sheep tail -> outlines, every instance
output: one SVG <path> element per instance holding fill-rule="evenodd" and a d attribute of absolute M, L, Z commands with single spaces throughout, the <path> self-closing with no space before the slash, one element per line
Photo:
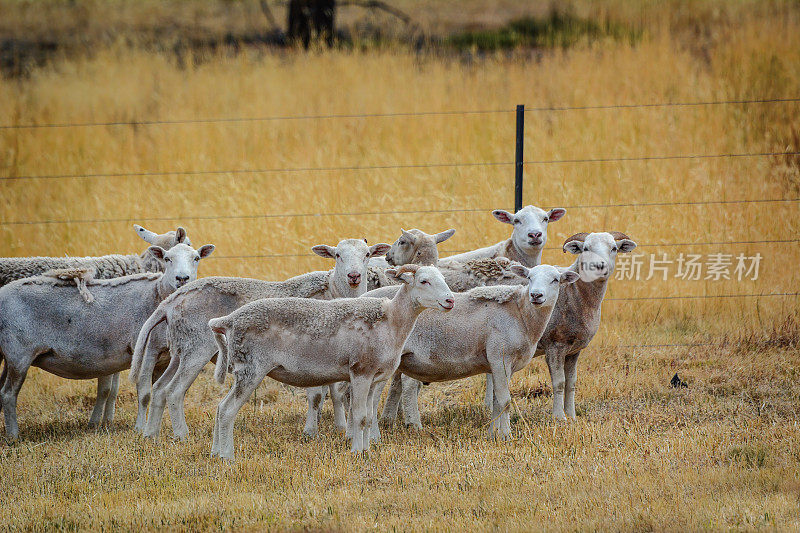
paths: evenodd
<path fill-rule="evenodd" d="M 228 369 L 229 361 L 228 344 L 227 340 L 228 326 L 225 322 L 225 317 L 211 319 L 208 324 L 214 334 L 215 340 L 218 346 L 218 352 L 214 375 L 215 380 L 220 384 L 224 384 Z"/>
<path fill-rule="evenodd" d="M 151 332 L 158 324 L 167 320 L 166 312 L 160 305 L 150 316 L 143 325 L 139 333 L 132 358 L 131 367 L 128 378 L 131 383 L 137 384 L 142 367 L 143 369 L 144 356 Z"/>

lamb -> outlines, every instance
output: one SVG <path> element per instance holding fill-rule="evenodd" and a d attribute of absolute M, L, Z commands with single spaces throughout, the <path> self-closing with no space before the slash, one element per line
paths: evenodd
<path fill-rule="evenodd" d="M 136 384 L 139 402 L 136 429 L 148 437 L 156 439 L 160 431 L 164 408 L 168 404 L 175 437 L 181 440 L 189 436 L 183 409 L 185 394 L 202 369 L 216 355 L 217 346 L 207 324 L 210 319 L 229 314 L 243 305 L 262 298 L 293 297 L 327 299 L 355 297 L 365 292 L 367 265 L 369 258 L 386 254 L 390 245 L 383 243 L 368 246 L 364 240 L 349 239 L 340 241 L 337 246 L 317 245 L 311 249 L 320 256 L 336 260 L 333 270 L 307 273 L 281 282 L 271 282 L 245 278 L 223 277 L 208 277 L 186 285 L 164 301 L 144 324 L 137 340 L 129 379 Z M 152 385 L 152 372 L 160 354 L 169 352 L 170 356 L 169 364 L 160 378 Z M 309 405 L 319 404 L 324 398 L 325 389 L 308 390 Z M 345 417 L 339 402 L 334 401 L 336 426 L 344 429 Z M 168 331 L 154 339 L 153 334 L 161 329 Z M 332 389 L 331 394 L 338 400 L 339 392 Z M 164 321 L 164 327 L 157 328 Z"/>
<path fill-rule="evenodd" d="M 491 375 L 496 391 L 489 434 L 505 439 L 510 436 L 509 404 L 511 399 L 508 384 L 511 375 L 528 364 L 551 316 L 561 288 L 573 283 L 578 279 L 578 274 L 568 271 L 562 272 L 550 265 L 540 265 L 530 269 L 516 263 L 510 268 L 528 283 L 524 286 L 505 286 L 479 287 L 464 293 L 455 293 L 455 310 L 446 315 L 425 311 L 419 318 L 403 349 L 398 372 L 403 374 L 403 396 L 415 402 L 404 401 L 406 420 L 419 420 L 416 398 L 421 382 L 449 381 L 487 372 Z M 377 424 L 377 406 L 373 406 L 373 424 Z"/>
<path fill-rule="evenodd" d="M 405 230 L 401 228 L 401 235 L 391 246 L 384 257 L 375 257 L 370 259 L 368 271 L 368 290 L 373 290 L 381 287 L 392 286 L 397 288 L 386 297 L 393 297 L 399 288 L 398 281 L 391 281 L 387 276 L 383 275 L 383 270 L 392 266 L 401 266 L 405 264 L 430 265 L 437 265 L 439 258 L 437 244 L 450 238 L 455 233 L 455 229 L 450 229 L 434 234 L 428 234 L 418 229 Z M 318 434 L 318 423 L 327 388 L 322 387 L 309 389 L 307 417 L 303 432 L 306 436 L 313 437 Z M 342 413 L 341 424 L 337 421 L 337 427 L 341 429 L 344 423 L 344 409 L 342 405 L 342 396 L 346 389 L 346 383 L 330 386 L 332 400 L 335 414 Z M 451 267 L 451 272 L 462 277 L 470 275 L 455 267 Z"/>
<path fill-rule="evenodd" d="M 430 266 L 405 265 L 396 270 L 389 270 L 386 274 L 400 279 L 404 284 L 393 299 L 362 298 L 325 301 L 291 298 L 265 299 L 247 304 L 229 315 L 210 320 L 209 324 L 219 348 L 214 378 L 223 383 L 228 369 L 234 374 L 234 386 L 218 406 L 211 454 L 228 460 L 234 457 L 233 422 L 239 410 L 265 376 L 294 386 L 311 387 L 346 381 L 351 382 L 351 423 L 356 429 L 353 435 L 351 451 L 356 452 L 368 451 L 370 444 L 370 425 L 368 421 L 377 384 L 392 376 L 399 363 L 401 350 L 419 315 L 426 307 L 448 311 L 453 308 L 453 295 L 438 270 Z"/>
<path fill-rule="evenodd" d="M 62 269 L 88 269 L 94 271 L 94 279 L 109 279 L 138 273 L 151 272 L 163 272 L 164 266 L 146 250 L 140 255 L 123 255 L 115 254 L 96 257 L 16 257 L 0 258 L 0 287 L 16 280 L 39 275 L 51 270 Z M 138 225 L 134 225 L 135 232 L 148 243 L 168 250 L 179 243 L 191 244 L 183 227 L 163 234 L 157 234 Z"/>
<path fill-rule="evenodd" d="M 565 240 L 562 251 L 578 255 L 575 261 L 566 271 L 577 273 L 580 278 L 577 282 L 564 288 L 560 293 L 551 318 L 536 348 L 536 356 L 544 355 L 550 372 L 553 391 L 553 418 L 562 422 L 567 417 L 575 418 L 574 392 L 577 379 L 577 360 L 581 351 L 588 346 L 598 330 L 601 316 L 601 305 L 610 279 L 614 271 L 617 253 L 629 253 L 638 245 L 622 232 L 605 233 L 578 233 Z M 413 391 L 406 396 L 404 391 L 403 406 L 405 413 L 412 412 L 412 419 L 406 422 L 420 428 L 416 397 Z M 487 396 L 494 394 L 491 387 L 487 392 Z M 496 392 L 496 382 L 492 380 L 491 384 Z"/>
<path fill-rule="evenodd" d="M 511 238 L 489 247 L 447 257 L 439 261 L 438 265 L 451 289 L 455 291 L 462 292 L 481 286 L 508 285 L 526 284 L 525 278 L 518 276 L 508 267 L 515 262 L 531 267 L 541 264 L 542 251 L 547 241 L 547 227 L 549 223 L 561 219 L 567 211 L 562 208 L 555 208 L 547 212 L 530 204 L 514 214 L 501 210 L 493 210 L 493 215 L 500 221 L 514 226 Z M 394 378 L 385 406 L 383 417 L 392 420 L 396 418 L 402 392 L 403 383 L 410 382 L 399 375 Z M 493 402 L 490 390 L 492 377 L 487 373 L 487 391 L 485 400 L 490 410 Z M 421 385 L 417 383 L 413 385 L 418 389 Z"/>
<path fill-rule="evenodd" d="M 456 261 L 462 263 L 475 259 L 504 257 L 522 264 L 528 268 L 541 264 L 541 255 L 547 240 L 547 227 L 550 222 L 554 222 L 562 218 L 567 211 L 562 208 L 555 208 L 547 212 L 535 206 L 527 205 L 515 214 L 502 210 L 493 211 L 494 217 L 501 222 L 513 225 L 514 229 L 510 238 L 491 246 L 451 256 L 441 260 L 440 265 L 445 262 Z"/>
<path fill-rule="evenodd" d="M 30 366 L 36 366 L 61 377 L 72 379 L 92 379 L 115 375 L 130 366 L 131 354 L 141 325 L 164 298 L 179 287 L 196 278 L 199 260 L 213 253 L 214 245 L 206 245 L 196 250 L 182 242 L 167 251 L 158 246 L 151 246 L 148 251 L 166 264 L 164 274 L 144 273 L 106 280 L 82 279 L 93 300 L 90 304 L 72 279 L 46 275 L 18 280 L 0 288 L 0 359 L 5 359 L 5 367 L 0 380 L 0 406 L 4 412 L 6 434 L 14 440 L 19 432 L 16 413 L 17 397 Z M 105 401 L 104 422 L 109 423 L 113 420 L 113 399 L 117 392 L 118 378 L 113 378 L 111 395 Z"/>
<path fill-rule="evenodd" d="M 374 267 L 387 268 L 406 264 L 429 265 L 437 265 L 439 258 L 437 245 L 453 236 L 456 230 L 451 229 L 435 234 L 428 234 L 418 229 L 405 230 L 401 228 L 401 236 L 394 242 L 384 258 L 370 259 L 370 266 Z"/>

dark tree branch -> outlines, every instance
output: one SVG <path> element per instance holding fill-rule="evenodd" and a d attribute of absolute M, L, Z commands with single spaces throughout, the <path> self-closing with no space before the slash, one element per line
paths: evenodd
<path fill-rule="evenodd" d="M 260 0 L 260 6 L 262 11 L 267 19 L 273 30 L 280 30 L 270 8 L 266 0 Z"/>

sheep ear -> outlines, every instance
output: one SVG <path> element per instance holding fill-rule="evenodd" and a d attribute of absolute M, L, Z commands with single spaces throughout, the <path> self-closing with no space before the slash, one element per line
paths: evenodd
<path fill-rule="evenodd" d="M 510 271 L 520 277 L 527 278 L 529 271 L 530 270 L 523 265 L 519 264 L 514 264 L 509 267 Z"/>
<path fill-rule="evenodd" d="M 548 218 L 548 222 L 553 222 L 559 220 L 566 214 L 566 210 L 563 208 L 554 208 L 549 211 Z"/>
<path fill-rule="evenodd" d="M 413 273 L 405 272 L 398 276 L 398 268 L 390 268 L 383 271 L 385 275 L 389 278 L 395 281 L 398 281 L 407 284 L 413 281 Z"/>
<path fill-rule="evenodd" d="M 203 246 L 198 250 L 198 252 L 201 258 L 205 258 L 212 254 L 216 247 L 212 244 L 208 244 Z"/>
<path fill-rule="evenodd" d="M 624 239 L 617 242 L 618 250 L 621 253 L 629 253 L 634 250 L 638 246 L 635 242 L 629 239 Z"/>
<path fill-rule="evenodd" d="M 369 249 L 370 257 L 376 257 L 385 255 L 391 247 L 391 245 L 384 243 L 377 243 L 379 244 L 372 245 Z"/>
<path fill-rule="evenodd" d="M 564 245 L 564 252 L 568 252 L 577 255 L 581 254 L 583 250 L 583 243 L 579 241 L 570 241 Z"/>
<path fill-rule="evenodd" d="M 175 235 L 175 239 L 176 243 L 182 243 L 186 240 L 187 236 L 187 234 L 186 230 L 182 227 L 178 227 L 176 230 Z"/>
<path fill-rule="evenodd" d="M 580 276 L 575 272 L 569 270 L 562 273 L 560 277 L 560 284 L 565 285 L 574 283 L 578 280 Z"/>
<path fill-rule="evenodd" d="M 437 244 L 445 241 L 454 235 L 454 234 L 456 230 L 454 229 L 450 229 L 436 234 L 435 237 L 435 241 Z"/>
<path fill-rule="evenodd" d="M 322 257 L 329 258 L 335 258 L 335 248 L 327 245 L 317 245 L 312 247 L 312 251 L 316 254 Z"/>
<path fill-rule="evenodd" d="M 165 256 L 166 252 L 164 249 L 159 246 L 153 245 L 148 248 L 148 251 L 156 258 L 160 260 L 163 260 Z"/>
<path fill-rule="evenodd" d="M 153 245 L 154 240 L 157 235 L 151 231 L 139 225 L 135 224 L 133 226 L 136 233 L 138 235 L 144 240 L 149 243 Z"/>
<path fill-rule="evenodd" d="M 413 242 L 415 242 L 417 237 L 406 230 L 401 228 L 401 235 L 407 238 Z"/>
<path fill-rule="evenodd" d="M 495 218 L 499 221 L 508 224 L 513 224 L 513 214 L 507 211 L 503 210 L 494 210 L 492 213 Z"/>

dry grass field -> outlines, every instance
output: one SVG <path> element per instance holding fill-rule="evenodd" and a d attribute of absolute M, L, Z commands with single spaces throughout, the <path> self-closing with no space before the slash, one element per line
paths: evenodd
<path fill-rule="evenodd" d="M 325 410 L 322 436 L 316 441 L 301 440 L 305 395 L 266 381 L 236 421 L 237 462 L 228 465 L 208 457 L 214 412 L 222 392 L 206 371 L 187 396 L 188 444 L 171 443 L 168 422 L 161 443 L 145 442 L 134 433 L 135 391 L 123 382 L 114 428 L 94 433 L 85 428 L 94 398 L 94 383 L 62 380 L 33 368 L 19 398 L 21 441 L 0 447 L 0 529 L 271 529 L 758 530 L 800 529 L 800 302 L 798 298 L 800 155 L 553 163 L 557 160 L 800 152 L 800 102 L 545 111 L 527 111 L 524 202 L 568 209 L 564 219 L 551 225 L 545 263 L 568 264 L 559 243 L 578 231 L 621 230 L 638 242 L 643 264 L 640 280 L 612 280 L 600 332 L 579 362 L 578 421 L 559 426 L 550 420 L 551 395 L 546 365 L 538 359 L 513 379 L 515 441 L 488 442 L 481 379 L 429 386 L 422 393 L 423 432 L 385 428 L 384 441 L 366 457 L 352 457 Z M 472 55 L 413 52 L 401 45 L 335 51 L 218 50 L 187 66 L 168 53 L 112 41 L 88 54 L 61 55 L 22 78 L 0 78 L 0 125 L 114 122 L 485 110 L 493 113 L 0 129 L 0 179 L 0 191 L 0 256 L 129 254 L 145 249 L 130 227 L 135 221 L 159 232 L 183 224 L 194 243 L 218 246 L 200 273 L 278 279 L 331 265 L 308 252 L 311 245 L 353 237 L 392 242 L 403 226 L 432 231 L 457 228 L 445 251 L 465 250 L 506 239 L 508 227 L 495 222 L 488 211 L 513 206 L 514 107 L 547 107 L 792 98 L 800 97 L 800 7 L 791 2 L 673 2 L 664 7 L 612 2 L 603 15 L 644 29 L 638 43 L 600 40 L 563 49 Z M 652 255 L 676 260 L 680 254 L 734 254 L 762 255 L 758 280 L 682 280 L 673 262 L 666 278 L 647 275 Z M 21 19 L 0 22 L 0 31 L 41 23 L 24 2 L 4 4 Z M 401 5 L 433 26 L 454 3 L 429 12 L 410 0 Z M 480 15 L 479 3 L 469 3 L 463 10 L 490 27 L 505 22 Z M 689 384 L 682 390 L 668 386 L 675 371 Z M 577 9 L 597 14 L 595 2 L 576 3 Z M 496 3 L 514 17 L 517 3 Z M 486 166 L 422 166 L 500 162 Z M 331 167 L 385 167 L 342 170 Z"/>

